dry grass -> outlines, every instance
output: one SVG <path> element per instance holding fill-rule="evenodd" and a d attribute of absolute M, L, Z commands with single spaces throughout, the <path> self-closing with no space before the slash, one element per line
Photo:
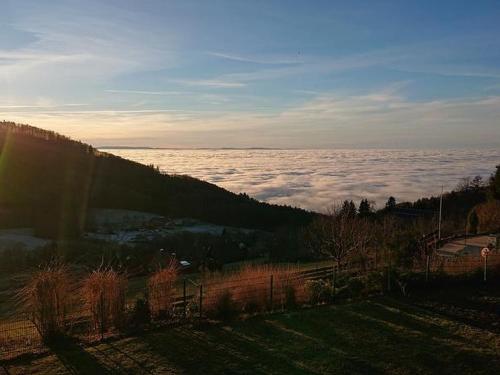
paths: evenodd
<path fill-rule="evenodd" d="M 269 265 L 263 265 L 259 266 L 246 266 L 239 270 L 229 274 L 211 274 L 206 276 L 203 281 L 204 288 L 203 299 L 203 309 L 208 313 L 216 311 L 221 306 L 221 299 L 228 299 L 228 293 L 230 294 L 234 308 L 241 312 L 252 313 L 263 311 L 270 308 L 282 307 L 301 302 L 305 296 L 304 285 L 300 277 L 297 276 L 298 268 L 294 267 L 284 267 Z"/>
<path fill-rule="evenodd" d="M 177 264 L 172 260 L 166 267 L 160 269 L 152 275 L 148 281 L 148 295 L 151 313 L 154 318 L 162 318 L 171 316 L 173 313 L 173 304 L 175 297 L 175 282 L 177 281 L 178 273 Z"/>
<path fill-rule="evenodd" d="M 64 265 L 51 265 L 35 273 L 21 290 L 18 294 L 18 300 L 23 309 L 31 316 L 33 322 L 41 336 L 44 340 L 48 340 L 64 332 L 66 316 L 71 303 L 72 291 L 72 284 L 68 270 Z"/>
<path fill-rule="evenodd" d="M 93 331 L 99 332 L 103 335 L 107 331 L 113 327 L 117 329 L 121 329 L 125 322 L 126 318 L 125 314 L 127 281 L 126 277 L 111 269 L 93 271 L 83 282 L 82 295 L 91 313 L 91 326 Z"/>
<path fill-rule="evenodd" d="M 450 258 L 443 258 L 438 262 L 434 263 L 433 271 L 441 271 L 447 274 L 452 275 L 456 275 L 465 274 L 473 272 L 482 270 L 484 266 L 484 258 L 479 255 L 471 255 L 469 256 L 462 256 Z M 500 254 L 490 254 L 488 257 L 487 265 L 489 271 L 496 267 L 500 267 Z"/>

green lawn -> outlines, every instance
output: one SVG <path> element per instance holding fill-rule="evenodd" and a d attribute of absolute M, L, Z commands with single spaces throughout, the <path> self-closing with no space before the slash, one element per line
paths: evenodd
<path fill-rule="evenodd" d="M 437 303 L 429 303 L 416 297 L 413 302 L 380 297 L 365 301 L 335 306 L 325 306 L 290 313 L 264 315 L 226 325 L 215 324 L 198 327 L 185 326 L 152 332 L 142 336 L 123 339 L 86 348 L 68 342 L 52 350 L 52 354 L 9 363 L 4 366 L 10 374 L 27 373 L 65 374 L 70 373 L 98 374 L 107 373 L 176 373 L 213 374 L 236 373 L 261 374 L 275 373 L 282 374 L 306 373 L 317 374 L 329 373 L 400 374 L 500 374 L 500 327 L 490 324 L 482 324 L 477 320 L 486 313 L 490 319 L 498 316 L 499 296 L 487 296 L 488 304 L 493 304 L 493 310 L 484 312 L 484 303 L 468 303 L 478 295 L 478 291 L 470 290 L 470 296 L 462 299 L 462 307 L 453 300 L 446 309 L 446 300 L 440 297 Z"/>

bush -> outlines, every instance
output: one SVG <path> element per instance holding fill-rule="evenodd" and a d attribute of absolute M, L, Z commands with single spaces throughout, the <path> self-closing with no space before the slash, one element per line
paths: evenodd
<path fill-rule="evenodd" d="M 214 317 L 223 320 L 230 320 L 234 318 L 238 315 L 238 310 L 236 304 L 230 291 L 226 290 L 218 295 L 214 303 L 213 309 L 211 313 Z"/>
<path fill-rule="evenodd" d="M 333 301 L 335 294 L 334 290 L 333 285 L 330 281 L 320 280 L 310 280 L 306 282 L 306 288 L 308 292 L 309 302 L 313 305 L 324 303 L 328 303 Z"/>
<path fill-rule="evenodd" d="M 500 228 L 500 201 L 496 200 L 492 200 L 485 203 L 480 204 L 474 208 L 475 217 L 477 217 L 477 223 L 476 227 L 478 232 L 497 232 Z"/>
<path fill-rule="evenodd" d="M 346 281 L 344 285 L 338 288 L 337 294 L 339 298 L 353 298 L 361 296 L 363 292 L 365 285 L 361 277 L 351 277 L 346 279 Z"/>
<path fill-rule="evenodd" d="M 139 329 L 143 328 L 151 323 L 151 313 L 148 301 L 144 299 L 139 298 L 135 302 L 134 308 L 133 309 L 130 323 L 131 323 L 132 327 Z"/>
<path fill-rule="evenodd" d="M 83 297 L 91 313 L 91 329 L 98 332 L 102 335 L 107 331 L 113 327 L 120 330 L 124 327 L 126 320 L 125 312 L 127 281 L 125 277 L 110 269 L 105 270 L 97 270 L 92 272 L 83 282 Z"/>
<path fill-rule="evenodd" d="M 369 273 L 368 273 L 365 278 L 365 282 L 363 294 L 368 295 L 378 294 L 382 292 L 384 288 L 384 281 L 385 281 L 383 272 L 374 271 Z"/>
<path fill-rule="evenodd" d="M 157 319 L 162 319 L 171 317 L 173 313 L 175 294 L 175 282 L 177 281 L 178 273 L 178 269 L 176 263 L 172 260 L 166 267 L 159 270 L 151 276 L 148 282 L 148 286 L 149 306 L 153 317 Z"/>
<path fill-rule="evenodd" d="M 50 341 L 64 332 L 66 316 L 71 302 L 71 281 L 67 267 L 60 265 L 51 265 L 35 273 L 28 282 L 21 290 L 18 295 L 18 299 L 24 308 L 32 317 L 33 322 L 44 341 Z"/>

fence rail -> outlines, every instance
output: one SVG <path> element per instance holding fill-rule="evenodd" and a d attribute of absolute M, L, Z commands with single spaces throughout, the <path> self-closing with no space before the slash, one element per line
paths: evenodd
<path fill-rule="evenodd" d="M 202 318 L 206 316 L 220 300 L 221 295 L 225 293 L 232 294 L 240 309 L 250 312 L 257 312 L 287 308 L 291 284 L 295 293 L 293 297 L 301 305 L 307 300 L 307 292 L 306 287 L 307 281 L 320 280 L 333 280 L 337 277 L 369 271 L 387 269 L 386 265 L 378 267 L 374 264 L 357 264 L 343 265 L 339 268 L 330 261 L 328 264 L 289 273 L 269 275 L 263 277 L 251 278 L 229 281 L 223 278 L 210 282 L 195 282 L 189 279 L 184 279 L 180 287 L 176 289 L 171 299 L 171 310 L 168 318 L 179 322 Z M 29 314 L 22 313 L 4 320 L 0 319 L 0 360 L 14 357 L 27 352 L 36 352 L 45 350 L 43 341 Z M 465 274 L 482 270 L 486 281 L 488 270 L 494 267 L 500 267 L 500 254 L 491 254 L 487 259 L 477 256 L 468 256 L 453 258 L 445 258 L 435 257 L 429 258 L 425 265 L 415 266 L 412 271 L 426 274 L 441 273 L 452 275 Z M 89 332 L 91 315 L 87 308 L 73 310 L 67 317 L 69 334 L 83 341 L 95 340 L 104 337 L 104 333 Z M 126 310 L 130 312 L 135 307 L 127 303 Z"/>

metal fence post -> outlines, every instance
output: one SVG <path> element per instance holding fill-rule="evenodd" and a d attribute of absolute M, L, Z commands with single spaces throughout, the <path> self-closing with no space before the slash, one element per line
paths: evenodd
<path fill-rule="evenodd" d="M 488 256 L 484 256 L 484 276 L 483 278 L 485 283 L 487 280 L 487 260 Z"/>
<path fill-rule="evenodd" d="M 186 318 L 187 314 L 187 306 L 186 289 L 186 280 L 184 277 L 183 284 L 183 315 L 184 319 Z"/>
<path fill-rule="evenodd" d="M 387 268 L 387 288 L 388 292 L 391 292 L 391 285 L 390 274 L 391 270 L 389 265 Z"/>
<path fill-rule="evenodd" d="M 336 280 L 337 272 L 337 268 L 334 262 L 333 269 L 333 276 L 332 281 L 333 295 L 337 294 L 336 293 Z"/>
<path fill-rule="evenodd" d="M 104 321 L 105 317 L 104 300 L 103 292 L 101 290 L 100 295 L 100 306 L 99 310 L 100 318 L 100 327 L 101 340 L 105 339 L 104 338 L 105 323 Z"/>
<path fill-rule="evenodd" d="M 390 248 L 389 251 L 388 263 L 387 272 L 387 287 L 389 294 L 391 291 L 391 267 L 392 269 L 391 260 L 392 260 L 391 257 L 392 254 Z"/>
<path fill-rule="evenodd" d="M 199 291 L 199 315 L 200 319 L 202 318 L 202 314 L 203 308 L 202 310 L 203 302 L 203 286 L 204 285 L 200 284 Z"/>
<path fill-rule="evenodd" d="M 274 281 L 273 276 L 271 273 L 270 280 L 270 309 L 272 312 L 273 308 L 273 295 Z"/>
<path fill-rule="evenodd" d="M 430 257 L 428 254 L 426 257 L 426 267 L 425 280 L 427 284 L 429 278 L 430 262 Z"/>

